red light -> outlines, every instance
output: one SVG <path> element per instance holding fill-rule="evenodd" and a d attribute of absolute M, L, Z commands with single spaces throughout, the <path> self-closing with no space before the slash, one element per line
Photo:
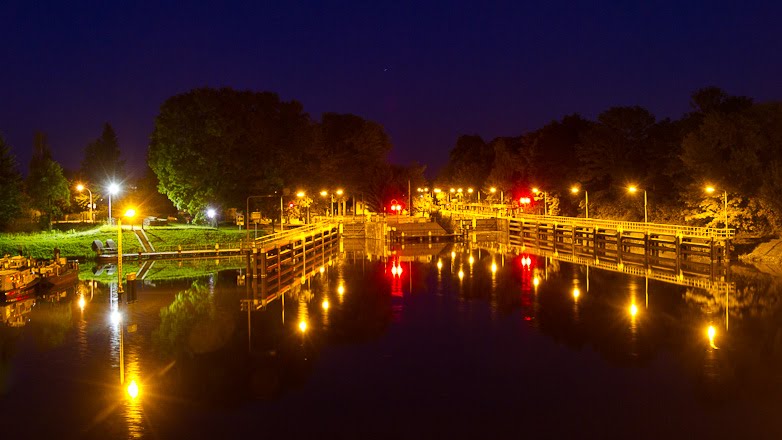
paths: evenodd
<path fill-rule="evenodd" d="M 289 203 L 289 208 L 292 208 L 296 205 L 292 202 Z"/>

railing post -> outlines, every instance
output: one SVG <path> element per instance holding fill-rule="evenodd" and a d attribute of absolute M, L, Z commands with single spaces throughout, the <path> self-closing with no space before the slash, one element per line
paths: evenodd
<path fill-rule="evenodd" d="M 267 259 L 267 253 L 266 249 L 261 249 L 260 254 L 261 262 L 261 266 L 260 270 L 261 274 L 261 278 L 266 278 L 267 276 L 267 270 L 268 266 Z"/>

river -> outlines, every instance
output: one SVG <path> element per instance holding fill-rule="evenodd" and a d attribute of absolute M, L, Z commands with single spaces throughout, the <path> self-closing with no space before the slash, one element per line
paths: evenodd
<path fill-rule="evenodd" d="M 136 302 L 118 301 L 117 285 L 83 277 L 76 287 L 22 304 L 3 305 L 5 323 L 0 325 L 0 407 L 2 438 L 226 438 L 278 436 L 289 438 L 507 438 L 531 435 L 546 438 L 782 438 L 782 290 L 778 279 L 744 267 L 733 267 L 724 289 L 687 286 L 687 277 L 664 281 L 645 267 L 633 274 L 526 253 L 507 254 L 450 245 L 377 252 L 347 252 L 313 267 L 283 295 L 262 306 L 259 289 L 242 271 L 221 266 L 189 278 L 138 281 Z M 124 365 L 124 384 L 120 387 L 120 364 Z"/>

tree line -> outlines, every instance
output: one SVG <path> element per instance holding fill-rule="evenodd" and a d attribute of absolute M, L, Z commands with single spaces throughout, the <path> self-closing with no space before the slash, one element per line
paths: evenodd
<path fill-rule="evenodd" d="M 461 135 L 450 153 L 448 162 L 436 180 L 436 185 L 445 188 L 455 185 L 480 187 L 489 197 L 488 188 L 493 187 L 515 197 L 534 197 L 530 190 L 534 187 L 546 192 L 550 212 L 562 215 L 584 215 L 583 190 L 577 197 L 569 193 L 573 184 L 589 192 L 589 216 L 636 221 L 643 220 L 643 195 L 628 193 L 630 184 L 647 192 L 649 221 L 692 224 L 725 227 L 723 194 L 727 193 L 729 226 L 747 232 L 762 234 L 778 232 L 782 226 L 782 102 L 756 103 L 749 97 L 730 95 L 717 87 L 706 87 L 693 93 L 690 100 L 691 110 L 679 119 L 657 119 L 648 109 L 638 106 L 608 108 L 593 121 L 574 113 L 552 122 L 539 129 L 514 137 L 499 137 L 487 142 L 477 135 Z M 717 189 L 711 195 L 704 191 L 708 185 Z M 539 207 L 543 197 L 535 197 Z"/>
<path fill-rule="evenodd" d="M 85 146 L 79 170 L 65 170 L 54 160 L 45 133 L 36 133 L 27 179 L 23 179 L 9 148 L 0 137 L 0 230 L 27 230 L 32 220 L 36 220 L 40 228 L 51 228 L 52 221 L 66 213 L 89 211 L 89 191 L 76 189 L 78 182 L 91 191 L 93 200 L 101 212 L 105 211 L 109 181 L 122 185 L 122 204 L 133 204 L 144 215 L 178 214 L 195 218 L 204 217 L 208 207 L 224 211 L 233 207 L 243 211 L 248 197 L 263 195 L 281 196 L 296 201 L 295 212 L 305 205 L 317 212 L 331 205 L 331 196 L 320 197 L 321 190 L 333 196 L 339 188 L 342 194 L 335 201 L 362 200 L 370 210 L 382 211 L 384 205 L 393 198 L 404 199 L 410 181 L 423 182 L 424 167 L 419 165 L 401 166 L 390 164 L 387 157 L 392 145 L 381 124 L 350 114 L 326 113 L 318 120 L 313 119 L 298 101 L 282 101 L 277 94 L 269 92 L 239 91 L 228 88 L 200 88 L 167 98 L 155 120 L 148 151 L 148 170 L 142 178 L 133 178 L 126 172 L 117 136 L 110 124 L 106 123 L 100 136 Z M 266 200 L 254 198 L 252 209 L 262 209 L 267 217 L 279 218 L 279 203 L 272 197 Z M 308 195 L 304 200 L 298 199 L 296 193 L 303 190 Z"/>
<path fill-rule="evenodd" d="M 260 204 L 268 218 L 279 218 L 279 195 L 295 201 L 297 191 L 307 193 L 302 203 L 314 210 L 324 210 L 331 202 L 331 195 L 341 188 L 342 198 L 364 200 L 370 209 L 381 212 L 388 199 L 405 197 L 409 180 L 423 181 L 424 167 L 415 165 L 404 167 L 390 164 L 387 157 L 393 145 L 381 125 L 352 114 L 324 113 L 320 120 L 313 119 L 298 101 L 282 101 L 277 94 L 269 92 L 239 91 L 228 88 L 199 88 L 171 97 L 164 102 L 156 119 L 149 149 L 149 164 L 159 182 L 158 189 L 178 207 L 198 216 L 203 214 L 207 207 L 228 208 L 244 208 L 248 197 L 273 196 L 266 199 L 253 199 L 253 206 Z M 327 197 L 320 197 L 320 191 L 326 191 Z"/>

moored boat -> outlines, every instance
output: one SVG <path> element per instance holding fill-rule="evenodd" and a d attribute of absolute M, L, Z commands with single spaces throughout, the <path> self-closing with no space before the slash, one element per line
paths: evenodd
<path fill-rule="evenodd" d="M 30 268 L 22 269 L 10 269 L 0 270 L 0 298 L 7 302 L 16 301 L 34 296 L 36 295 L 36 288 L 40 280 L 37 274 Z"/>
<path fill-rule="evenodd" d="M 46 289 L 72 284 L 78 281 L 79 264 L 78 261 L 66 261 L 65 258 L 61 258 L 46 265 L 39 266 L 35 270 L 40 278 L 41 284 L 41 288 Z"/>

